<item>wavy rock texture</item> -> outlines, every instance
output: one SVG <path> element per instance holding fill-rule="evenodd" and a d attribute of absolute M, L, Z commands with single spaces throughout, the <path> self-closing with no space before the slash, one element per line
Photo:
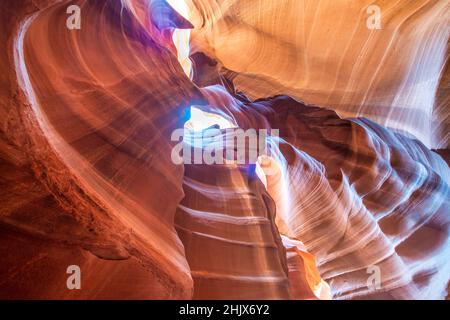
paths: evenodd
<path fill-rule="evenodd" d="M 186 169 L 186 174 L 184 182 L 185 198 L 181 203 L 175 221 L 179 235 L 184 245 L 194 281 L 194 299 L 289 299 L 286 257 L 279 233 L 274 223 L 275 205 L 255 173 L 249 175 L 245 167 L 227 166 L 188 165 Z"/>
<path fill-rule="evenodd" d="M 448 157 L 448 75 L 449 1 L 377 1 L 383 11 L 383 30 L 368 30 L 365 24 L 368 1 L 273 1 L 189 0 L 190 23 L 161 0 L 78 1 L 82 14 L 82 30 L 68 30 L 65 26 L 69 1 L 20 1 L 4 4 L 1 11 L 0 56 L 0 230 L 0 253 L 4 258 L 0 270 L 1 298 L 130 299 L 168 298 L 305 299 L 328 298 L 328 290 L 335 299 L 393 298 L 445 299 L 450 275 L 449 229 L 450 169 L 442 157 L 428 148 L 436 148 L 443 157 Z M 279 147 L 271 140 L 271 156 L 255 166 L 173 165 L 171 132 L 184 126 L 190 105 L 221 115 L 240 128 L 280 129 Z M 174 28 L 193 28 L 193 82 L 185 75 L 172 39 Z M 81 266 L 83 283 L 80 291 L 66 290 L 66 266 L 74 264 Z M 380 267 L 381 287 L 368 287 L 368 267 Z"/>
<path fill-rule="evenodd" d="M 207 100 L 212 104 L 234 116 L 240 127 L 265 128 L 280 128 L 281 146 L 272 150 L 272 158 L 262 163 L 267 190 L 276 203 L 277 225 L 281 234 L 303 243 L 305 250 L 314 254 L 322 278 L 330 284 L 334 298 L 345 299 L 363 298 L 386 299 L 441 299 L 445 297 L 450 274 L 449 243 L 449 226 L 450 172 L 447 163 L 436 153 L 428 149 L 420 142 L 391 131 L 367 119 L 340 119 L 334 111 L 306 105 L 285 96 L 280 96 L 253 102 L 243 99 L 219 103 L 216 88 L 208 88 Z M 378 266 L 381 271 L 381 290 L 368 286 L 368 271 L 371 266 Z"/>
<path fill-rule="evenodd" d="M 280 232 L 292 238 L 301 240 L 309 251 L 315 254 L 322 277 L 331 285 L 334 297 L 341 298 L 371 297 L 376 298 L 442 298 L 446 295 L 450 266 L 448 246 L 449 242 L 449 185 L 450 173 L 447 164 L 436 154 L 428 150 L 422 143 L 391 132 L 367 119 L 342 120 L 333 112 L 306 106 L 284 97 L 280 97 L 267 101 L 257 102 L 264 110 L 268 104 L 274 110 L 267 117 L 274 126 L 284 127 L 281 136 L 291 144 L 281 146 L 283 158 L 278 161 L 279 170 L 270 170 L 267 178 L 269 191 L 278 206 Z M 367 285 L 367 268 L 373 265 L 380 266 L 383 292 L 374 292 Z"/>
<path fill-rule="evenodd" d="M 288 0 L 278 1 L 256 0 L 249 1 L 233 0 L 189 0 L 193 12 L 191 20 L 195 26 L 193 33 L 194 50 L 202 51 L 220 62 L 233 76 L 236 86 L 254 99 L 277 94 L 286 94 L 310 103 L 334 109 L 343 117 L 363 116 L 369 118 L 380 124 L 413 135 L 430 147 L 449 148 L 448 129 L 448 85 L 442 84 L 438 95 L 442 95 L 441 106 L 435 106 L 435 95 L 440 83 L 440 77 L 448 56 L 448 41 L 450 34 L 450 0 L 393 1 L 385 0 L 332 1 L 326 0 Z M 370 30 L 367 26 L 367 21 L 372 15 L 367 13 L 367 8 L 375 3 L 381 10 L 381 30 Z M 442 81 L 448 78 L 448 70 Z"/>
<path fill-rule="evenodd" d="M 16 73 L 17 82 L 13 91 L 19 93 L 15 98 L 15 108 L 10 107 L 6 133 L 11 136 L 24 135 L 23 139 L 17 142 L 31 161 L 30 165 L 39 181 L 50 191 L 65 211 L 69 212 L 84 233 L 69 226 L 70 240 L 89 253 L 103 259 L 135 261 L 149 281 L 157 283 L 156 287 L 137 293 L 140 298 L 160 297 L 189 298 L 192 293 L 192 282 L 182 245 L 173 226 L 175 210 L 184 195 L 181 186 L 183 167 L 171 165 L 169 136 L 183 113 L 179 106 L 196 97 L 194 86 L 184 77 L 176 59 L 169 51 L 156 43 L 129 10 L 125 10 L 121 2 L 88 1 L 80 3 L 85 31 L 70 31 L 65 27 L 67 3 L 53 5 L 15 23 L 8 43 L 9 64 L 6 68 Z M 112 265 L 113 282 L 124 282 L 120 263 Z M 47 255 L 59 261 L 64 251 L 55 250 Z M 107 281 L 108 273 L 99 278 L 100 283 Z M 1 217 L 6 219 L 15 212 L 5 212 Z M 96 274 L 102 271 L 97 266 L 90 264 Z M 116 297 L 134 297 L 118 292 Z M 10 269 L 4 278 L 13 278 Z M 51 225 L 54 217 L 44 217 Z M 58 244 L 64 240 L 54 234 Z M 85 298 L 90 294 L 81 292 L 80 297 Z"/>

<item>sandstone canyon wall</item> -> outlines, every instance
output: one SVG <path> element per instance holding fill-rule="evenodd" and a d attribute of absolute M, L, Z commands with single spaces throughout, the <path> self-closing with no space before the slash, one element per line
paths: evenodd
<path fill-rule="evenodd" d="M 450 170 L 447 163 L 432 147 L 447 155 L 449 144 L 448 52 L 450 0 L 376 1 L 383 13 L 382 30 L 368 30 L 366 24 L 368 1 L 246 0 L 185 0 L 190 16 L 176 11 L 163 0 L 129 0 L 41 1 L 21 0 L 2 3 L 0 18 L 0 205 L 0 297 L 10 299 L 321 299 L 442 299 L 447 296 L 450 277 Z M 270 141 L 271 157 L 252 165 L 182 165 L 172 162 L 172 132 L 186 124 L 191 106 L 223 116 L 236 127 L 247 129 L 279 129 L 280 136 Z M 191 29 L 192 78 L 188 77 L 190 63 L 173 40 L 176 29 Z M 68 290 L 66 267 L 78 264 L 83 274 L 82 290 Z M 66 28 L 67 6 L 74 4 L 81 8 L 82 25 L 80 31 Z M 368 270 L 375 266 L 382 272 L 379 286 L 368 286 Z"/>
<path fill-rule="evenodd" d="M 343 117 L 361 116 L 370 118 L 380 124 L 412 135 L 433 148 L 448 148 L 448 95 L 441 91 L 448 87 L 448 68 L 444 73 L 444 67 L 448 59 L 448 41 L 450 34 L 450 2 L 445 0 L 396 1 L 298 0 L 269 1 L 265 0 L 242 1 L 237 0 L 188 0 L 192 7 L 193 37 L 194 49 L 206 52 L 232 73 L 235 84 L 253 98 L 261 98 L 277 94 L 286 94 L 310 103 L 334 109 Z M 380 9 L 380 28 L 371 30 L 367 27 L 371 14 L 369 7 L 375 3 Z M 439 87 L 441 98 L 435 107 L 435 94 Z"/>

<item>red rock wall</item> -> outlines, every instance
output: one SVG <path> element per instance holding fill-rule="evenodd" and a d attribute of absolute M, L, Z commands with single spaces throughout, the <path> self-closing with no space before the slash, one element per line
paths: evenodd
<path fill-rule="evenodd" d="M 193 50 L 208 54 L 194 63 L 194 83 L 184 74 L 171 41 L 173 28 L 191 25 L 160 1 L 76 1 L 83 13 L 81 30 L 66 29 L 67 1 L 20 1 L 4 3 L 0 19 L 0 106 L 0 256 L 0 297 L 42 299 L 166 299 L 213 298 L 310 299 L 327 297 L 327 281 L 334 299 L 384 298 L 405 299 L 436 299 L 446 297 L 450 274 L 449 245 L 450 169 L 444 160 L 426 146 L 448 147 L 447 106 L 445 60 L 448 53 L 447 1 L 379 2 L 388 13 L 382 34 L 360 28 L 365 0 L 358 6 L 345 2 L 273 1 L 250 6 L 246 1 L 193 1 Z M 273 159 L 262 165 L 267 191 L 249 168 L 175 165 L 171 159 L 171 133 L 186 122 L 186 111 L 192 103 L 207 111 L 227 115 L 239 128 L 280 129 L 279 148 L 271 147 Z M 82 291 L 67 290 L 67 266 L 78 265 L 82 271 Z M 348 21 L 338 20 L 338 28 L 328 18 L 338 7 L 355 13 Z M 380 288 L 368 287 L 368 270 L 374 265 L 381 270 Z M 314 107 L 285 96 L 250 100 L 282 92 L 338 111 Z M 343 119 L 338 116 L 368 116 L 376 122 L 363 118 Z M 335 46 L 327 47 L 327 38 L 334 39 Z M 294 13 L 303 12 L 301 20 Z"/>

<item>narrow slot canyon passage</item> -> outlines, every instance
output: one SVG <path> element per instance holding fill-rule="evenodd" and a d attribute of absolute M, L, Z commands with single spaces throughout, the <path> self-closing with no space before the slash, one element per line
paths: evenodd
<path fill-rule="evenodd" d="M 200 162 L 195 164 L 184 164 L 185 173 L 183 182 L 184 198 L 178 208 L 175 218 L 175 227 L 184 246 L 186 257 L 194 282 L 194 299 L 204 300 L 209 299 L 332 299 L 329 287 L 320 277 L 314 256 L 308 253 L 300 241 L 297 245 L 286 237 L 282 240 L 276 224 L 276 205 L 266 189 L 269 182 L 261 165 L 266 165 L 266 171 L 270 172 L 269 166 L 276 167 L 281 170 L 273 158 L 269 158 L 258 148 L 260 155 L 254 163 L 239 164 L 235 161 L 205 164 Z M 197 152 L 203 154 L 209 148 L 208 144 L 217 144 L 225 136 L 215 152 L 220 152 L 226 159 L 227 145 L 231 140 L 233 149 L 243 147 L 247 161 L 249 149 L 253 147 L 251 139 L 245 140 L 243 145 L 235 145 L 235 137 L 227 138 L 226 129 L 242 129 L 235 123 L 221 115 L 204 111 L 201 107 L 191 106 L 190 117 L 185 124 L 183 141 L 187 148 L 198 148 Z M 208 69 L 203 55 L 193 63 L 189 61 L 190 41 L 190 30 L 175 30 L 173 36 L 173 41 L 177 51 L 178 60 L 186 75 L 192 77 L 196 74 L 197 81 L 205 76 L 198 72 Z M 217 95 L 223 108 L 211 108 L 219 112 L 228 112 L 230 105 L 226 105 L 227 97 L 232 99 L 221 82 L 206 89 Z M 186 20 L 190 16 L 187 5 L 179 1 L 173 6 Z M 209 128 L 216 128 L 218 139 L 212 135 L 205 139 Z M 248 113 L 246 120 L 251 123 L 259 119 Z M 234 102 L 236 112 L 240 112 L 240 106 Z M 188 155 L 192 156 L 196 151 L 190 151 Z M 266 149 L 268 141 L 263 141 Z M 201 138 L 199 144 L 194 141 Z M 285 243 L 290 253 L 286 252 Z M 290 259 L 289 265 L 287 253 Z"/>
<path fill-rule="evenodd" d="M 450 120 L 449 79 L 450 0 L 385 1 L 379 0 L 87 0 L 17 0 L 0 4 L 0 257 L 0 299 L 75 300 L 245 300 L 355 300 L 360 299 L 441 300 L 450 298 Z"/>
<path fill-rule="evenodd" d="M 331 299 L 329 286 L 321 279 L 316 266 L 315 257 L 307 252 L 303 244 L 281 236 L 276 224 L 276 204 L 267 191 L 267 187 L 277 190 L 276 182 L 282 172 L 274 159 L 267 156 L 260 156 L 254 164 L 238 164 L 236 160 L 221 164 L 185 164 L 185 173 L 183 182 L 184 198 L 178 208 L 175 218 L 175 227 L 184 247 L 186 256 L 194 282 L 194 299 L 204 300 L 209 299 Z M 201 136 L 211 127 L 217 128 L 226 135 L 225 130 L 237 126 L 219 115 L 206 112 L 192 106 L 190 119 L 186 122 L 184 144 L 191 142 L 190 148 L 194 145 L 192 136 L 197 135 Z M 217 139 L 204 140 L 199 145 L 202 154 L 208 147 L 208 143 L 217 143 Z M 220 151 L 223 155 L 227 145 L 220 144 Z M 252 143 L 248 139 L 246 146 Z M 191 157 L 196 151 L 190 151 Z"/>

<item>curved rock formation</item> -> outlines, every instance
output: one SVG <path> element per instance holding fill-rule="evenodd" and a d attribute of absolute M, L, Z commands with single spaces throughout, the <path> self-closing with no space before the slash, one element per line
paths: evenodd
<path fill-rule="evenodd" d="M 446 298 L 450 274 L 449 242 L 450 170 L 444 158 L 448 156 L 448 77 L 449 1 L 376 1 L 382 12 L 382 30 L 368 30 L 366 23 L 369 1 L 275 1 L 185 0 L 185 6 L 161 0 L 22 1 L 5 3 L 0 14 L 0 122 L 0 254 L 4 257 L 0 272 L 0 298 L 63 299 L 321 299 L 418 299 Z M 280 136 L 269 138 L 269 155 L 252 164 L 176 164 L 172 158 L 172 133 L 189 119 L 191 105 L 224 118 L 226 122 L 243 129 L 279 129 Z M 80 266 L 83 282 L 80 291 L 67 288 L 67 266 Z M 81 30 L 66 28 L 68 5 L 75 5 L 81 9 Z M 371 271 L 379 270 L 379 281 L 371 282 Z"/>
<path fill-rule="evenodd" d="M 275 126 L 285 127 L 281 134 L 290 144 L 281 146 L 282 158 L 278 159 L 279 172 L 270 169 L 267 178 L 269 192 L 277 202 L 280 232 L 303 242 L 308 250 L 316 255 L 321 276 L 331 284 L 334 297 L 345 298 L 367 297 L 404 299 L 444 298 L 446 294 L 450 265 L 448 248 L 449 240 L 449 189 L 450 173 L 447 164 L 436 154 L 426 148 L 422 143 L 391 132 L 367 119 L 341 120 L 333 112 L 306 106 L 285 97 L 278 97 L 268 101 L 255 102 L 254 108 L 270 106 L 274 110 L 266 117 Z M 367 286 L 367 274 L 369 266 L 378 266 L 382 274 L 381 289 L 373 289 Z"/>
<path fill-rule="evenodd" d="M 186 255 L 194 281 L 194 298 L 201 299 L 272 299 L 289 298 L 286 257 L 280 236 L 274 222 L 275 205 L 255 173 L 249 175 L 246 167 L 226 166 L 188 165 L 186 169 L 184 184 L 185 198 L 181 203 L 178 210 L 175 223 L 180 237 L 185 247 Z"/>
<path fill-rule="evenodd" d="M 193 49 L 204 52 L 221 63 L 231 74 L 237 87 L 253 98 L 261 98 L 277 94 L 287 94 L 308 103 L 334 109 L 343 117 L 365 116 L 382 125 L 413 135 L 430 147 L 449 148 L 448 131 L 448 93 L 443 92 L 449 85 L 441 84 L 441 106 L 435 107 L 435 94 L 440 84 L 440 77 L 448 56 L 448 40 L 450 36 L 450 4 L 449 0 L 387 1 L 359 0 L 355 1 L 338 0 L 334 1 L 324 0 L 313 1 L 303 0 L 270 1 L 262 0 L 246 1 L 236 0 L 188 0 L 192 8 L 193 38 Z M 374 11 L 371 6 L 375 4 L 379 9 L 381 22 L 376 29 L 367 28 L 373 23 Z M 438 125 L 447 129 L 435 130 Z M 446 81 L 447 75 L 441 80 Z"/>
<path fill-rule="evenodd" d="M 65 28 L 67 3 L 52 5 L 18 21 L 9 43 L 11 57 L 9 68 L 15 71 L 17 77 L 15 102 L 18 114 L 7 123 L 9 135 L 23 134 L 23 140 L 18 142 L 31 161 L 30 165 L 39 181 L 52 193 L 62 208 L 67 211 L 80 226 L 84 233 L 69 229 L 69 243 L 76 245 L 103 259 L 115 260 L 134 259 L 141 264 L 149 280 L 159 283 L 152 295 L 140 293 L 140 297 L 158 297 L 189 298 L 192 293 L 192 282 L 182 245 L 173 226 L 175 210 L 184 195 L 181 186 L 183 167 L 170 164 L 170 133 L 180 121 L 183 110 L 179 107 L 198 95 L 193 85 L 185 79 L 175 57 L 166 49 L 157 44 L 129 10 L 125 10 L 121 2 L 90 1 L 80 4 L 83 15 L 83 26 L 89 30 L 97 30 L 99 37 L 93 41 L 93 32 L 72 31 Z M 56 242 L 64 240 L 54 234 Z M 48 25 L 61 27 L 48 29 Z M 60 260 L 56 251 L 54 259 Z M 123 281 L 119 273 L 117 281 Z M 90 297 L 82 293 L 80 297 Z"/>

